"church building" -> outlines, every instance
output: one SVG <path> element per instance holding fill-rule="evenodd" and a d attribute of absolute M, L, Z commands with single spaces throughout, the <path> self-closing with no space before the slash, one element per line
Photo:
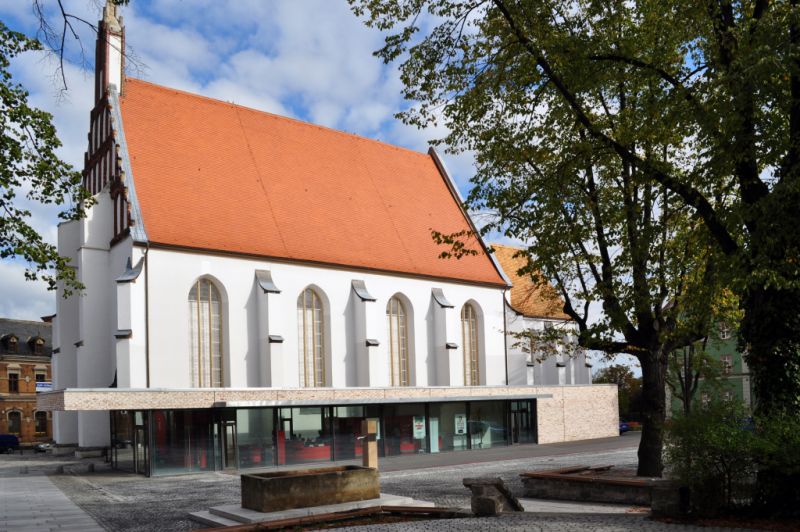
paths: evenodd
<path fill-rule="evenodd" d="M 616 386 L 545 386 L 512 379 L 506 353 L 506 301 L 511 283 L 479 237 L 468 243 L 479 253 L 459 260 L 442 258 L 430 232 L 476 231 L 451 178 L 436 151 L 419 152 L 124 76 L 124 27 L 110 2 L 99 24 L 94 92 L 83 181 L 96 200 L 85 219 L 59 225 L 58 252 L 69 258 L 86 290 L 65 300 L 59 292 L 53 334 L 53 392 L 39 394 L 39 409 L 52 411 L 56 450 L 86 456 L 111 448 L 113 466 L 148 475 L 275 466 L 358 458 L 361 419 L 378 418 L 380 455 L 430 453 L 611 436 L 617 433 Z"/>

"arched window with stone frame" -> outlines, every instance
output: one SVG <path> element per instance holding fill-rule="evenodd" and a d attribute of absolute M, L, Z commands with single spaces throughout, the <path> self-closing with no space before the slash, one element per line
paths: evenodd
<path fill-rule="evenodd" d="M 21 430 L 22 416 L 20 411 L 13 410 L 7 413 L 7 425 L 9 434 L 13 434 L 18 436 L 21 434 Z"/>
<path fill-rule="evenodd" d="M 480 369 L 479 352 L 478 329 L 478 314 L 475 307 L 472 303 L 467 303 L 462 307 L 461 314 L 464 381 L 464 386 L 476 386 L 480 384 Z"/>
<path fill-rule="evenodd" d="M 303 387 L 322 387 L 327 386 L 328 379 L 326 359 L 325 332 L 325 312 L 323 300 L 320 294 L 313 287 L 306 287 L 297 298 L 299 385 Z"/>
<path fill-rule="evenodd" d="M 223 321 L 222 300 L 219 288 L 209 278 L 200 278 L 193 285 L 188 296 L 190 320 L 191 342 L 191 377 L 192 387 L 222 387 L 224 382 L 223 366 L 224 358 L 222 336 L 224 325 Z"/>
<path fill-rule="evenodd" d="M 386 307 L 387 331 L 389 346 L 389 356 L 390 382 L 391 386 L 410 386 L 410 375 L 408 313 L 402 300 L 396 295 L 389 300 Z"/>

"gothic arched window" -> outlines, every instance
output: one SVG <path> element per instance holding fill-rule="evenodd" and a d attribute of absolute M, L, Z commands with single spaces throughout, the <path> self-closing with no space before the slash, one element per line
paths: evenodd
<path fill-rule="evenodd" d="M 468 303 L 463 306 L 461 313 L 462 333 L 462 339 L 464 366 L 464 384 L 467 386 L 475 386 L 480 385 L 478 335 L 478 323 L 476 311 L 472 304 Z"/>
<path fill-rule="evenodd" d="M 326 387 L 327 376 L 326 372 L 323 321 L 323 307 L 321 299 L 315 290 L 309 287 L 304 290 L 297 299 L 299 362 L 299 382 L 301 387 Z"/>
<path fill-rule="evenodd" d="M 223 387 L 222 316 L 222 304 L 218 288 L 209 279 L 198 279 L 189 293 L 189 304 L 191 331 L 192 370 L 192 387 Z"/>
<path fill-rule="evenodd" d="M 390 381 L 392 386 L 408 386 L 410 382 L 409 371 L 408 338 L 407 316 L 405 308 L 399 298 L 395 296 L 390 299 L 387 305 L 386 312 L 390 354 Z"/>

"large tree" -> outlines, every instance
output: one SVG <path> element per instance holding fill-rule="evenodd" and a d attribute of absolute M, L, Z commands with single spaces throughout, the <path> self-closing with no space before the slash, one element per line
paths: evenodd
<path fill-rule="evenodd" d="M 42 279 L 53 289 L 58 282 L 63 284 L 66 294 L 81 286 L 67 260 L 59 255 L 55 246 L 45 240 L 32 224 L 30 207 L 34 205 L 61 205 L 60 219 L 73 220 L 82 217 L 89 198 L 82 186 L 80 173 L 59 158 L 57 150 L 60 145 L 51 115 L 28 104 L 28 92 L 13 80 L 10 70 L 11 60 L 20 53 L 33 53 L 42 49 L 41 43 L 7 28 L 0 20 L 0 259 L 21 260 L 27 264 L 26 277 L 31 280 Z"/>
<path fill-rule="evenodd" d="M 667 354 L 709 326 L 702 308 L 713 298 L 721 276 L 737 290 L 745 314 L 741 330 L 761 407 L 800 410 L 800 284 L 798 252 L 800 239 L 800 76 L 797 45 L 800 33 L 796 1 L 657 0 L 600 2 L 588 0 L 350 0 L 369 25 L 387 32 L 386 46 L 376 53 L 386 61 L 400 61 L 406 98 L 417 102 L 401 115 L 410 124 L 425 125 L 442 120 L 451 132 L 443 141 L 453 150 L 475 150 L 478 166 L 469 206 L 493 209 L 499 217 L 494 227 L 530 243 L 533 264 L 565 294 L 565 310 L 580 325 L 582 346 L 632 353 L 642 362 L 645 417 L 638 473 L 659 474 Z M 606 318 L 600 326 L 592 326 L 583 304 L 600 301 Z M 443 242 L 453 244 L 469 235 L 437 235 Z"/>

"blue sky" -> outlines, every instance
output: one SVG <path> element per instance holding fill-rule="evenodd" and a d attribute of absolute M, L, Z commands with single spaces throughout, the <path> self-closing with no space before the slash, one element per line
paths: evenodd
<path fill-rule="evenodd" d="M 128 74 L 148 81 L 300 119 L 392 143 L 425 152 L 431 139 L 443 136 L 446 130 L 433 128 L 422 131 L 399 122 L 393 115 L 408 105 L 401 96 L 402 85 L 395 65 L 385 65 L 371 53 L 382 45 L 382 34 L 366 27 L 351 12 L 345 0 L 230 0 L 133 0 L 122 9 L 129 56 Z M 82 164 L 92 96 L 91 83 L 94 37 L 90 28 L 75 20 L 81 43 L 68 37 L 66 75 L 69 90 L 61 94 L 54 59 L 42 53 L 27 53 L 12 62 L 15 79 L 30 91 L 31 103 L 52 113 L 63 144 L 62 157 L 79 169 Z M 55 311 L 54 294 L 45 290 L 42 284 L 23 281 L 23 264 L 3 260 L 0 264 L 0 316 L 34 319 Z M 31 0 L 0 0 L 0 19 L 10 28 L 36 37 L 38 27 Z M 473 170 L 471 154 L 444 157 L 463 194 L 467 192 Z M 94 24 L 99 18 L 103 0 L 64 0 L 65 10 Z M 33 205 L 34 225 L 53 243 L 55 239 L 56 210 Z M 56 0 L 43 0 L 52 24 L 60 24 Z"/>
<path fill-rule="evenodd" d="M 345 0 L 131 0 L 130 5 L 120 9 L 126 30 L 129 75 L 152 82 L 366 136 L 419 151 L 426 151 L 430 140 L 443 137 L 447 131 L 440 126 L 422 130 L 402 124 L 393 116 L 410 104 L 402 99 L 402 86 L 396 64 L 386 65 L 372 54 L 383 44 L 383 35 L 367 27 L 352 14 Z M 62 92 L 54 58 L 42 53 L 27 53 L 13 61 L 12 70 L 16 80 L 30 90 L 31 103 L 52 113 L 62 142 L 61 156 L 77 168 L 82 166 L 92 95 L 94 35 L 90 28 L 76 21 L 80 42 L 68 37 L 65 71 L 69 90 Z M 24 264 L 0 260 L 0 316 L 36 320 L 55 311 L 55 295 L 39 283 L 24 281 Z M 10 28 L 36 37 L 38 25 L 30 0 L 0 0 L 0 19 Z M 464 197 L 469 190 L 469 179 L 474 173 L 472 153 L 443 156 Z M 34 226 L 52 242 L 56 240 L 57 210 L 31 204 Z M 62 0 L 67 11 L 94 24 L 99 19 L 104 0 Z M 60 24 L 56 0 L 42 0 L 53 24 Z"/>

